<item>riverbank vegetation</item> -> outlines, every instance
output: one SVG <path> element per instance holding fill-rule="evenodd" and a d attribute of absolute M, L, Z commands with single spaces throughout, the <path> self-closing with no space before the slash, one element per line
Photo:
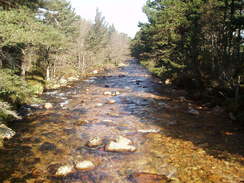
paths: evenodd
<path fill-rule="evenodd" d="M 244 65 L 244 2 L 232 0 L 194 0 L 190 1 L 174 0 L 148 0 L 144 8 L 144 11 L 148 18 L 148 23 L 140 23 L 140 30 L 132 42 L 131 48 L 134 56 L 138 59 L 154 73 L 158 76 L 164 79 L 169 79 L 175 86 L 187 89 L 192 97 L 198 100 L 203 100 L 206 104 L 210 101 L 215 105 L 222 105 L 226 106 L 227 111 L 234 113 L 235 119 L 244 120 L 244 99 L 243 87 Z"/>
<path fill-rule="evenodd" d="M 53 85 L 61 80 L 67 80 L 67 78 L 78 78 L 85 75 L 95 69 L 100 69 L 110 65 L 118 64 L 129 57 L 129 36 L 118 32 L 113 25 L 109 25 L 106 21 L 101 12 L 97 10 L 94 22 L 90 22 L 82 18 L 76 14 L 68 1 L 64 0 L 37 0 L 33 1 L 27 0 L 20 0 L 14 1 L 0 0 L 0 74 L 1 78 L 0 83 L 0 121 L 10 116 L 19 117 L 13 110 L 25 103 L 31 103 L 36 99 L 38 94 L 41 94 L 48 85 Z"/>

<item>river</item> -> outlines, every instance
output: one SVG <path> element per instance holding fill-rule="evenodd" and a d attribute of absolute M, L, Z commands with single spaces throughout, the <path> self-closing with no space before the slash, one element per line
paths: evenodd
<path fill-rule="evenodd" d="M 236 135 L 243 137 L 240 132 L 229 132 L 230 122 L 221 114 L 215 114 L 212 110 L 191 101 L 185 97 L 185 92 L 176 90 L 163 85 L 160 80 L 154 77 L 144 68 L 135 61 L 130 61 L 127 66 L 99 74 L 86 80 L 75 82 L 66 87 L 44 93 L 42 98 L 54 106 L 50 109 L 38 108 L 23 120 L 14 122 L 11 126 L 17 133 L 11 140 L 5 141 L 4 148 L 0 149 L 0 182 L 7 183 L 48 183 L 59 182 L 76 183 L 80 182 L 89 183 L 122 183 L 139 182 L 143 183 L 164 182 L 231 182 L 236 183 L 244 180 L 243 152 L 241 140 L 236 139 Z M 137 149 L 133 152 L 111 152 L 104 149 L 105 145 L 120 136 L 131 139 L 133 146 Z M 82 171 L 75 169 L 66 176 L 56 176 L 57 168 L 66 165 L 73 166 L 77 161 L 87 160 L 93 162 L 95 166 L 92 170 Z M 99 137 L 104 144 L 97 147 L 88 147 L 86 142 L 95 137 Z M 224 124 L 224 130 L 220 126 Z M 224 121 L 221 125 L 219 121 Z M 232 143 L 234 147 L 229 147 Z"/>

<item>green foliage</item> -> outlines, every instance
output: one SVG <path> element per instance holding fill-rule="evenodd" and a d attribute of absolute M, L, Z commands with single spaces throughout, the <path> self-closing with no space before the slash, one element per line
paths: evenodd
<path fill-rule="evenodd" d="M 51 1 L 44 1 L 42 8 L 42 13 L 41 13 L 43 17 L 42 18 L 44 23 L 48 25 L 52 25 L 54 27 L 58 30 L 59 30 L 69 38 L 73 38 L 78 35 L 77 34 L 78 27 L 77 29 L 76 23 L 80 18 L 76 15 L 69 2 L 65 0 L 53 0 Z"/>
<path fill-rule="evenodd" d="M 94 53 L 98 52 L 101 48 L 103 48 L 107 45 L 108 41 L 108 31 L 107 24 L 105 21 L 105 17 L 103 17 L 101 11 L 100 13 L 98 9 L 96 11 L 95 22 L 90 30 L 86 40 L 87 48 L 89 50 L 93 51 Z"/>
<path fill-rule="evenodd" d="M 0 81 L 0 98 L 3 100 L 12 104 L 19 104 L 30 103 L 34 101 L 35 101 L 35 97 L 34 92 L 30 85 L 28 85 L 26 81 L 22 78 L 18 76 L 12 71 L 8 69 L 0 69 L 1 80 Z"/>
<path fill-rule="evenodd" d="M 131 44 L 131 48 L 133 56 L 148 63 L 147 66 L 154 72 L 159 72 L 160 68 L 165 68 L 165 73 L 178 81 L 175 83 L 194 82 L 198 83 L 195 89 L 212 88 L 212 80 L 215 83 L 214 90 L 224 92 L 226 97 L 233 97 L 238 98 L 238 76 L 243 73 L 243 62 L 244 58 L 243 45 L 243 34 L 244 24 L 243 19 L 244 1 L 220 0 L 194 0 L 190 1 L 172 0 L 148 0 L 144 9 L 148 19 L 148 23 L 140 24 L 140 29 Z M 188 78 L 185 82 L 183 78 Z"/>

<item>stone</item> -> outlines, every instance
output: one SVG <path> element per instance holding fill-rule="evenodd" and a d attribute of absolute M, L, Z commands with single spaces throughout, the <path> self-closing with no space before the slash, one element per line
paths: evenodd
<path fill-rule="evenodd" d="M 107 102 L 107 104 L 115 104 L 116 102 L 116 100 L 112 99 L 108 99 Z"/>
<path fill-rule="evenodd" d="M 45 103 L 44 106 L 45 109 L 52 109 L 53 107 L 54 106 L 50 103 Z"/>
<path fill-rule="evenodd" d="M 99 146 L 103 144 L 103 140 L 99 137 L 95 137 L 91 138 L 87 143 L 87 146 L 90 147 L 95 147 Z"/>
<path fill-rule="evenodd" d="M 110 93 L 112 94 L 110 95 L 115 96 L 120 95 L 120 92 L 118 91 L 114 91 Z"/>
<path fill-rule="evenodd" d="M 98 70 L 93 70 L 95 71 L 92 71 L 93 74 L 98 74 Z"/>
<path fill-rule="evenodd" d="M 182 102 L 186 101 L 186 98 L 184 96 L 180 96 L 179 98 L 180 102 Z"/>
<path fill-rule="evenodd" d="M 55 144 L 47 142 L 45 142 L 40 146 L 39 150 L 44 153 L 47 153 L 49 151 L 55 151 L 57 149 L 55 145 Z"/>
<path fill-rule="evenodd" d="M 96 107 L 102 107 L 104 105 L 102 103 L 98 103 L 97 102 Z"/>
<path fill-rule="evenodd" d="M 10 139 L 16 134 L 15 131 L 14 131 L 10 128 L 8 127 L 4 124 L 0 124 L 0 139 Z"/>
<path fill-rule="evenodd" d="M 69 100 L 67 100 L 61 103 L 60 104 L 60 105 L 63 109 L 65 105 L 69 104 Z"/>
<path fill-rule="evenodd" d="M 72 81 L 77 81 L 79 79 L 76 77 L 69 77 L 67 80 L 71 82 Z"/>
<path fill-rule="evenodd" d="M 107 95 L 112 95 L 112 92 L 108 91 L 106 91 L 102 94 Z"/>
<path fill-rule="evenodd" d="M 72 173 L 74 170 L 73 166 L 69 165 L 65 165 L 60 167 L 59 167 L 56 172 L 55 175 L 58 176 L 67 176 L 67 175 Z"/>
<path fill-rule="evenodd" d="M 118 66 L 119 67 L 126 67 L 127 65 L 123 63 L 119 63 Z"/>
<path fill-rule="evenodd" d="M 95 82 L 95 80 L 90 79 L 88 80 L 84 80 L 84 82 L 91 83 Z"/>
<path fill-rule="evenodd" d="M 132 145 L 132 141 L 130 139 L 120 136 L 114 141 L 110 141 L 105 147 L 105 150 L 111 152 L 134 152 L 136 151 L 136 147 Z"/>
<path fill-rule="evenodd" d="M 142 173 L 135 173 L 131 174 L 128 178 L 129 181 L 135 183 L 169 183 L 170 181 L 170 179 L 166 177 L 168 176 L 155 174 L 140 172 Z"/>
<path fill-rule="evenodd" d="M 165 81 L 165 85 L 171 85 L 172 83 L 173 82 L 169 79 L 166 79 Z"/>
<path fill-rule="evenodd" d="M 75 168 L 82 171 L 89 171 L 95 169 L 96 165 L 95 167 L 94 163 L 88 160 L 83 160 L 85 161 L 78 162 L 75 164 Z"/>
<path fill-rule="evenodd" d="M 143 133 L 159 133 L 160 131 L 160 129 L 141 129 L 136 132 Z"/>
<path fill-rule="evenodd" d="M 59 83 L 62 84 L 62 85 L 67 83 L 68 81 L 65 79 L 63 78 L 59 80 Z"/>
<path fill-rule="evenodd" d="M 200 114 L 199 111 L 195 110 L 196 109 L 189 108 L 188 113 L 194 115 L 199 115 Z"/>

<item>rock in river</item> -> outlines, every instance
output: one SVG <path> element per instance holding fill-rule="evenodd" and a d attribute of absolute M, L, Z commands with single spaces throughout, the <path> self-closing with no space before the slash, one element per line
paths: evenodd
<path fill-rule="evenodd" d="M 90 139 L 87 144 L 88 147 L 95 147 L 99 146 L 103 144 L 103 140 L 99 137 L 95 137 L 91 139 Z"/>
<path fill-rule="evenodd" d="M 198 116 L 200 114 L 199 111 L 195 110 L 196 109 L 189 108 L 188 113 L 194 115 Z"/>
<path fill-rule="evenodd" d="M 75 164 L 75 168 L 79 170 L 85 171 L 89 171 L 94 169 L 95 168 L 95 164 L 94 166 L 93 162 L 86 160 L 84 161 L 78 162 Z"/>
<path fill-rule="evenodd" d="M 96 107 L 102 107 L 104 105 L 102 103 L 98 103 L 97 102 Z"/>
<path fill-rule="evenodd" d="M 74 170 L 73 166 L 69 165 L 66 165 L 59 167 L 57 170 L 55 175 L 58 176 L 66 176 L 74 171 Z"/>
<path fill-rule="evenodd" d="M 112 92 L 108 91 L 106 91 L 102 94 L 107 95 L 112 95 Z"/>
<path fill-rule="evenodd" d="M 107 102 L 107 104 L 115 104 L 116 102 L 116 100 L 112 99 L 108 99 Z"/>
<path fill-rule="evenodd" d="M 45 103 L 44 106 L 45 109 L 52 109 L 53 107 L 54 106 L 50 103 Z"/>
<path fill-rule="evenodd" d="M 130 139 L 120 136 L 114 141 L 110 141 L 105 147 L 106 152 L 107 151 L 114 152 L 134 152 L 136 151 L 136 147 L 132 145 L 132 141 Z"/>
<path fill-rule="evenodd" d="M 7 125 L 1 124 L 0 125 L 0 139 L 8 139 L 12 138 L 15 134 L 15 132 L 11 129 L 6 126 Z"/>
<path fill-rule="evenodd" d="M 55 144 L 47 142 L 45 142 L 40 146 L 39 150 L 44 153 L 47 153 L 49 151 L 53 151 L 57 149 L 55 145 Z"/>

